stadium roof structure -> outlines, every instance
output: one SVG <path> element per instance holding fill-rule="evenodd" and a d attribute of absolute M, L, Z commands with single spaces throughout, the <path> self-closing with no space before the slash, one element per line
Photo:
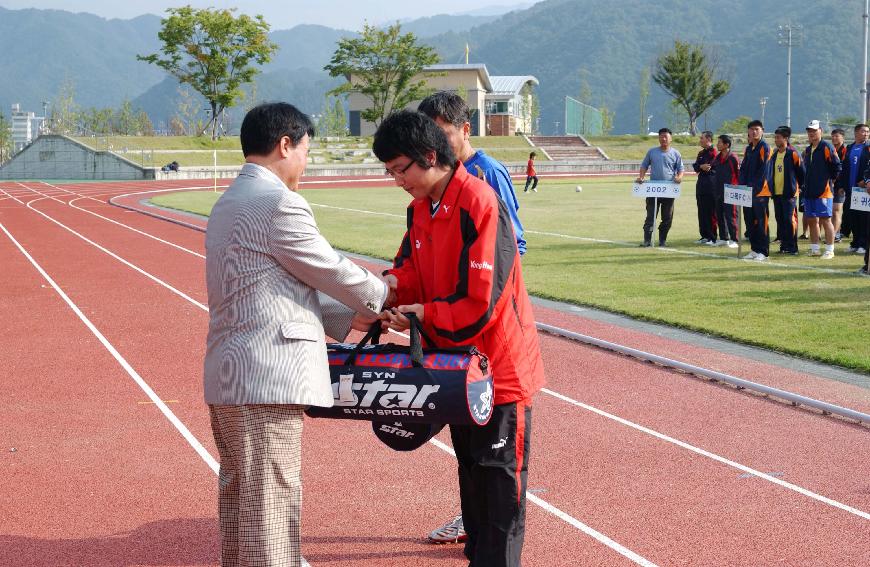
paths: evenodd
<path fill-rule="evenodd" d="M 475 63 L 471 64 L 437 64 L 424 67 L 424 72 L 431 72 L 433 73 L 451 71 L 476 70 L 479 74 L 485 87 L 487 92 L 492 92 L 493 86 L 491 79 L 485 64 L 479 63 Z"/>
<path fill-rule="evenodd" d="M 490 77 L 492 84 L 492 92 L 487 94 L 503 96 L 512 96 L 521 92 L 525 84 L 530 82 L 534 85 L 540 84 L 536 77 L 529 75 L 524 76 L 494 76 Z"/>

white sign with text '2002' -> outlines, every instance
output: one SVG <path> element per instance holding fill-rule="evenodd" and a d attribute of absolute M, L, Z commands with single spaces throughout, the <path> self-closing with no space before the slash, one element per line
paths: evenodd
<path fill-rule="evenodd" d="M 734 205 L 741 207 L 752 207 L 752 190 L 750 187 L 743 185 L 736 185 L 724 184 L 724 203 Z"/>
<path fill-rule="evenodd" d="M 680 184 L 674 182 L 652 181 L 648 181 L 643 183 L 633 185 L 632 192 L 633 196 L 638 197 L 679 198 L 681 193 Z"/>
<path fill-rule="evenodd" d="M 853 187 L 851 201 L 851 210 L 858 210 L 870 212 L 870 195 L 865 188 L 857 187 Z"/>

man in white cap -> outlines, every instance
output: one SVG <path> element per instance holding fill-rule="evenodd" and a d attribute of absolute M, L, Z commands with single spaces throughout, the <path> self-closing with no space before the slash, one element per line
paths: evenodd
<path fill-rule="evenodd" d="M 834 228 L 831 220 L 833 207 L 833 187 L 841 169 L 841 163 L 834 148 L 829 142 L 822 140 L 822 129 L 818 120 L 811 120 L 806 128 L 809 144 L 804 153 L 804 162 L 806 171 L 804 187 L 805 194 L 804 215 L 809 221 L 810 237 L 811 242 L 809 256 L 819 256 L 825 260 L 834 258 Z M 825 252 L 820 254 L 820 225 L 825 228 Z"/>

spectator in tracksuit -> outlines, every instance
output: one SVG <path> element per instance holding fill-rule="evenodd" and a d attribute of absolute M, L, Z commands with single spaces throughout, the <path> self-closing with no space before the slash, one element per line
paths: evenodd
<path fill-rule="evenodd" d="M 718 137 L 717 144 L 718 153 L 715 159 L 713 170 L 715 174 L 714 182 L 715 186 L 716 211 L 719 236 L 717 241 L 707 245 L 725 246 L 732 248 L 737 248 L 739 239 L 738 228 L 738 207 L 724 202 L 725 184 L 737 185 L 739 178 L 739 166 L 737 158 L 731 150 L 732 140 L 730 136 L 722 134 Z"/>
<path fill-rule="evenodd" d="M 458 462 L 461 507 L 467 538 L 463 551 L 473 567 L 519 567 L 524 535 L 528 462 L 531 437 L 532 397 L 544 384 L 544 372 L 532 306 L 524 284 L 519 255 L 508 209 L 486 182 L 469 173 L 453 154 L 445 134 L 432 119 L 420 112 L 400 111 L 384 119 L 374 136 L 373 151 L 401 187 L 414 198 L 407 209 L 407 230 L 391 269 L 384 276 L 396 293 L 398 307 L 382 314 L 389 327 L 400 331 L 410 325 L 405 314 L 414 313 L 437 347 L 475 345 L 489 357 L 494 384 L 492 417 L 486 426 L 450 426 L 451 438 Z"/>
<path fill-rule="evenodd" d="M 856 272 L 859 274 L 865 276 L 870 276 L 870 246 L 866 246 L 864 254 L 864 265 Z M 860 177 L 864 177 L 857 184 L 856 186 L 864 188 L 870 191 L 870 164 L 869 162 L 866 168 Z M 865 239 L 870 242 L 870 221 L 865 221 L 864 228 Z M 864 215 L 870 215 L 870 213 L 865 212 Z M 854 211 L 855 213 L 859 213 L 859 211 Z"/>
<path fill-rule="evenodd" d="M 749 186 L 752 190 L 753 197 L 752 207 L 743 207 L 744 219 L 751 245 L 751 251 L 743 258 L 764 261 L 769 255 L 769 201 L 770 193 L 766 179 L 766 162 L 770 155 L 769 145 L 763 140 L 763 123 L 759 120 L 752 120 L 747 127 L 747 136 L 749 143 L 746 147 L 740 169 L 739 181 L 741 185 Z"/>
<path fill-rule="evenodd" d="M 845 219 L 844 211 L 845 209 L 845 192 L 841 193 L 836 187 L 836 180 L 833 192 L 832 224 L 834 228 L 835 238 L 835 243 L 840 242 L 844 231 L 846 236 L 850 235 L 848 223 Z M 841 163 L 845 162 L 847 149 L 844 141 L 845 134 L 842 128 L 835 128 L 831 133 L 831 142 L 837 155 Z M 845 220 L 845 227 L 843 225 Z"/>
<path fill-rule="evenodd" d="M 789 143 L 792 130 L 787 126 L 781 126 L 775 130 L 775 149 L 767 163 L 767 179 L 768 187 L 772 189 L 775 215 L 777 226 L 777 236 L 780 243 L 779 253 L 794 255 L 798 254 L 797 233 L 798 223 L 797 206 L 796 202 L 799 190 L 804 181 L 804 171 L 799 154 Z"/>
<path fill-rule="evenodd" d="M 804 215 L 809 219 L 810 239 L 810 256 L 820 256 L 826 260 L 834 258 L 834 233 L 832 220 L 833 202 L 832 187 L 841 170 L 841 163 L 833 147 L 828 141 L 822 140 L 822 130 L 818 120 L 811 120 L 806 129 L 809 145 L 805 150 L 803 158 L 805 170 L 805 194 Z M 824 254 L 819 254 L 820 227 L 824 228 L 826 245 Z"/>
<path fill-rule="evenodd" d="M 696 182 L 696 199 L 700 238 L 695 244 L 705 244 L 716 241 L 717 226 L 715 192 L 715 177 L 714 164 L 716 156 L 716 151 L 712 143 L 713 135 L 711 131 L 703 131 L 699 138 L 701 149 L 692 165 L 693 169 L 698 175 Z"/>
<path fill-rule="evenodd" d="M 842 162 L 842 171 L 837 180 L 836 189 L 838 193 L 842 192 L 845 198 L 842 235 L 847 236 L 845 226 L 850 228 L 852 239 L 851 243 L 846 252 L 861 254 L 868 250 L 867 228 L 869 213 L 857 210 L 852 211 L 850 206 L 852 190 L 862 179 L 862 173 L 870 164 L 870 146 L 867 141 L 870 136 L 870 127 L 865 124 L 857 124 L 854 130 L 854 142 L 846 148 L 845 158 Z"/>

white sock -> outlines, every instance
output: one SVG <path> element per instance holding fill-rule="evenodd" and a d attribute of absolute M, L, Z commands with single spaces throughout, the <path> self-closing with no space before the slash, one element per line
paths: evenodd
<path fill-rule="evenodd" d="M 819 244 L 811 244 L 810 247 L 812 252 L 818 252 L 819 250 Z"/>
<path fill-rule="evenodd" d="M 825 247 L 825 251 L 828 252 L 834 252 L 834 245 L 832 244 L 826 244 Z"/>

